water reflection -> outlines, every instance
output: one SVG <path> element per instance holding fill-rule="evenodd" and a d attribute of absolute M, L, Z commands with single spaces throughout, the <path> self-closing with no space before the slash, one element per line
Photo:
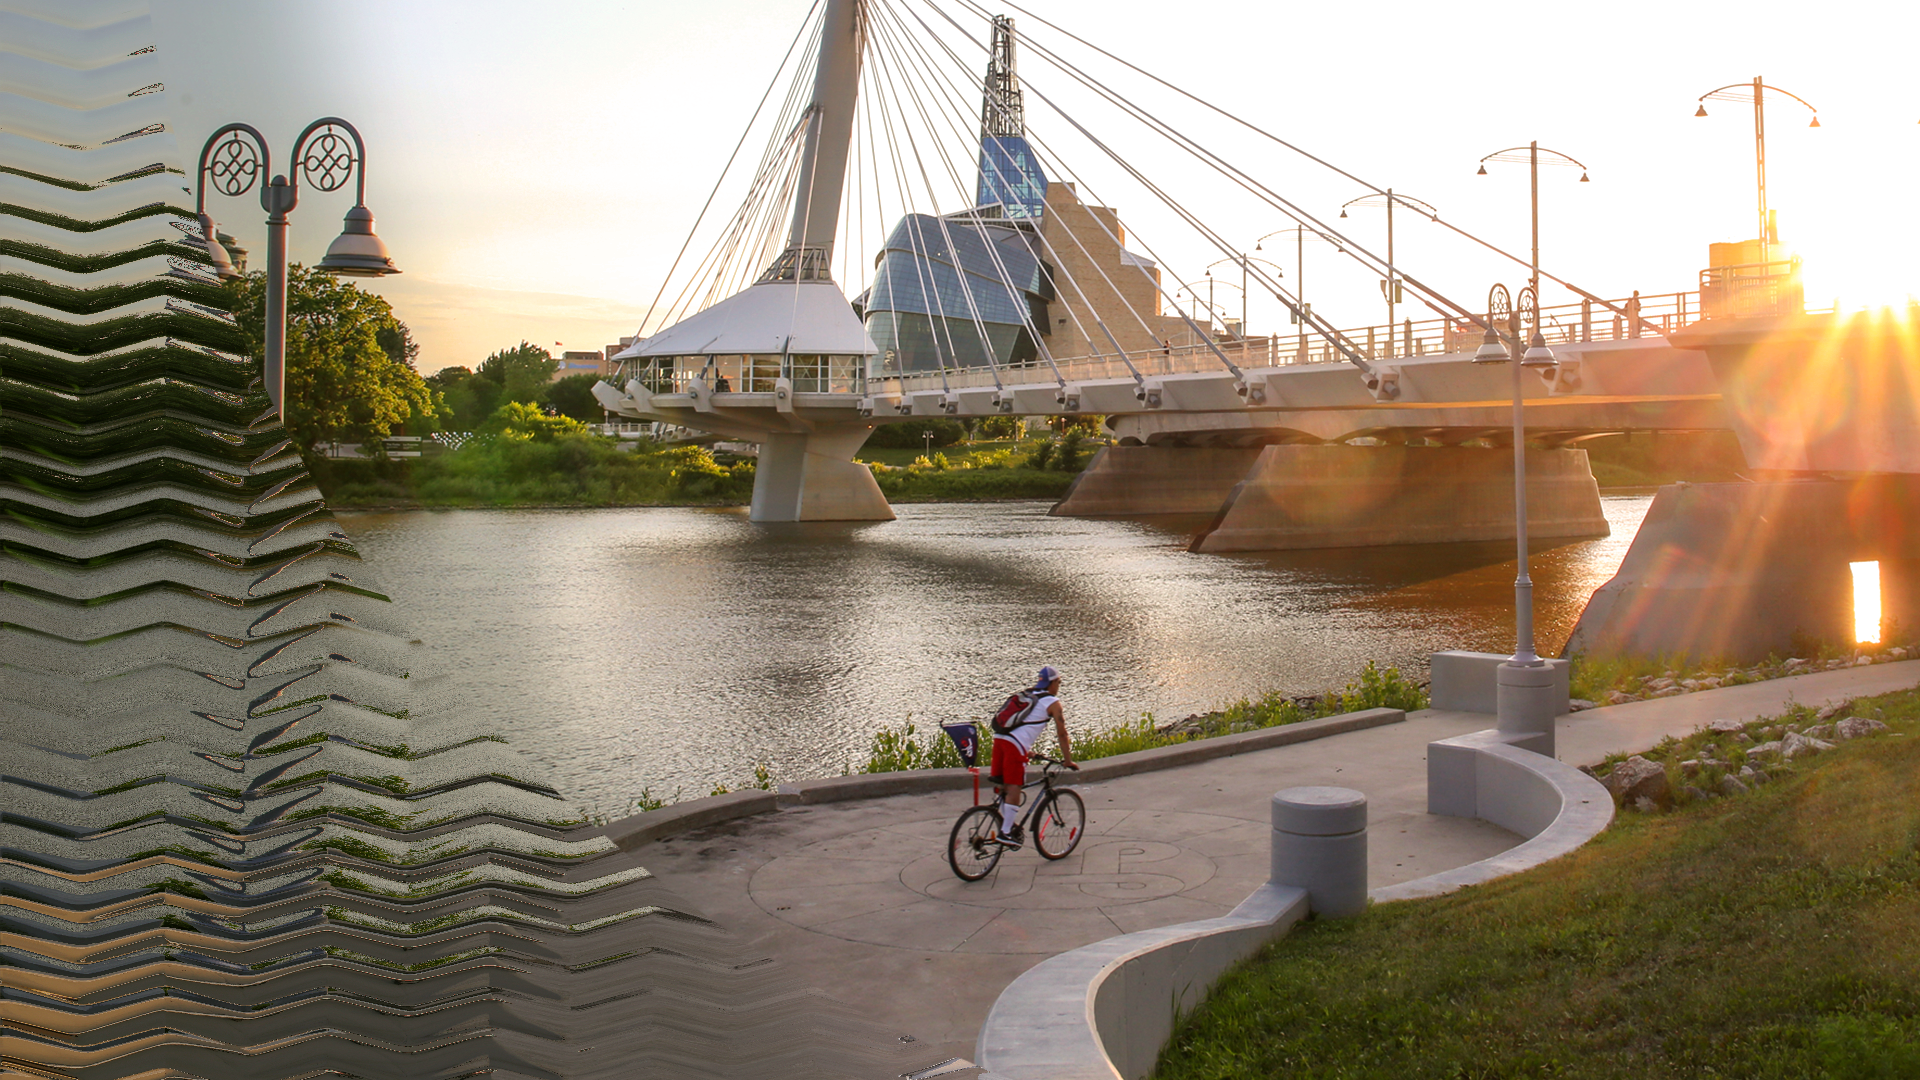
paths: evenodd
<path fill-rule="evenodd" d="M 403 602 L 438 662 L 457 672 L 468 710 L 556 767 L 555 784 L 604 812 L 620 813 L 643 786 L 658 794 L 704 795 L 718 782 L 740 787 L 763 762 L 782 780 L 834 774 L 863 760 L 870 732 L 906 719 L 943 720 L 977 716 L 1045 661 L 1063 669 L 1070 718 L 1078 725 L 1108 723 L 1149 711 L 1171 718 L 1274 688 L 1301 694 L 1344 683 L 1369 659 L 1424 674 L 1424 657 L 1436 648 L 1512 649 L 1512 546 L 1498 543 L 1235 555 L 1187 554 L 1184 525 L 1046 517 L 1044 503 L 901 505 L 896 522 L 752 526 L 740 510 L 674 509 L 343 514 L 375 577 Z M 1564 641 L 1588 595 L 1615 571 L 1651 497 L 1606 498 L 1613 536 L 1538 551 L 1534 561 L 1540 642 L 1550 650 Z"/>

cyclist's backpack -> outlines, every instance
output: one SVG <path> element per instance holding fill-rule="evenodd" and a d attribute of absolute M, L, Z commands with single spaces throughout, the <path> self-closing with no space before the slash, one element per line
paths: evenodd
<path fill-rule="evenodd" d="M 1016 729 L 1026 726 L 1028 714 L 1031 712 L 1036 700 L 1032 692 L 1023 690 L 1009 697 L 989 723 L 994 734 L 1007 734 Z"/>

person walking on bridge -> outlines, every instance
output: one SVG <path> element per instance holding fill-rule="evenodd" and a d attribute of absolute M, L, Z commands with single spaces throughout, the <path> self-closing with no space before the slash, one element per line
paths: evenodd
<path fill-rule="evenodd" d="M 995 728 L 989 778 L 996 786 L 1002 798 L 999 840 L 1005 847 L 1018 848 L 1021 844 L 1018 826 L 1019 810 L 1024 800 L 1025 767 L 1033 746 L 1049 719 L 1053 721 L 1059 742 L 1061 763 L 1074 769 L 1070 741 L 1059 696 L 1060 676 L 1052 666 L 1042 666 L 1035 685 L 1027 694 L 1030 700 L 1025 708 Z"/>

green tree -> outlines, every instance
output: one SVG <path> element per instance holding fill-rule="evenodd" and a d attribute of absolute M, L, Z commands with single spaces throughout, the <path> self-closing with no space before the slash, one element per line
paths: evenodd
<path fill-rule="evenodd" d="M 425 418 L 429 426 L 438 422 L 442 407 L 437 394 L 426 385 L 410 361 L 418 352 L 409 332 L 385 299 L 329 275 L 293 264 L 288 273 L 285 424 L 290 435 L 303 452 L 336 441 L 376 442 L 413 418 Z M 231 283 L 231 307 L 256 356 L 264 351 L 266 276 L 257 270 Z"/>
<path fill-rule="evenodd" d="M 427 385 L 443 395 L 447 415 L 446 428 L 457 431 L 474 431 L 479 429 L 498 408 L 504 393 L 503 388 L 492 380 L 480 377 L 466 367 L 447 367 L 426 378 Z"/>
<path fill-rule="evenodd" d="M 500 407 L 486 425 L 488 429 L 497 433 L 505 441 L 523 441 L 550 442 L 563 437 L 590 435 L 589 430 L 585 424 L 568 416 L 548 414 L 541 406 L 520 402 L 508 402 Z"/>
<path fill-rule="evenodd" d="M 545 397 L 546 402 L 563 415 L 591 424 L 604 422 L 605 411 L 591 389 L 600 380 L 597 375 L 577 374 L 564 377 L 550 384 Z"/>
<path fill-rule="evenodd" d="M 541 401 L 559 364 L 546 349 L 531 344 L 523 340 L 518 346 L 493 353 L 478 368 L 476 375 L 501 386 L 504 400 L 531 403 Z"/>

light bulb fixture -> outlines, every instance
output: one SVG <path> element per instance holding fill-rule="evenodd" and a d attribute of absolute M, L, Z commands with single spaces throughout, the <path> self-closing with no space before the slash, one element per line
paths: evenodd
<path fill-rule="evenodd" d="M 1521 360 L 1521 366 L 1535 369 L 1550 368 L 1556 365 L 1557 361 L 1552 351 L 1548 348 L 1540 331 L 1536 328 L 1532 335 L 1530 343 Z"/>
<path fill-rule="evenodd" d="M 1342 220 L 1348 218 L 1347 211 L 1343 208 L 1339 216 Z"/>
<path fill-rule="evenodd" d="M 1483 162 L 1478 169 L 1476 175 L 1483 176 L 1489 175 Z"/>
<path fill-rule="evenodd" d="M 1702 102 L 1694 115 L 1697 118 L 1702 118 L 1708 115 L 1707 111 L 1704 106 L 1704 102 Z"/>
<path fill-rule="evenodd" d="M 1509 361 L 1511 356 L 1507 348 L 1500 340 L 1495 330 L 1490 326 L 1484 335 L 1483 342 L 1471 359 L 1473 363 L 1500 363 Z"/>
<path fill-rule="evenodd" d="M 1821 126 L 1817 113 L 1812 119 L 1809 126 L 1812 128 L 1820 128 Z"/>
<path fill-rule="evenodd" d="M 1583 183 L 1590 182 L 1588 174 L 1584 171 L 1578 181 Z"/>

